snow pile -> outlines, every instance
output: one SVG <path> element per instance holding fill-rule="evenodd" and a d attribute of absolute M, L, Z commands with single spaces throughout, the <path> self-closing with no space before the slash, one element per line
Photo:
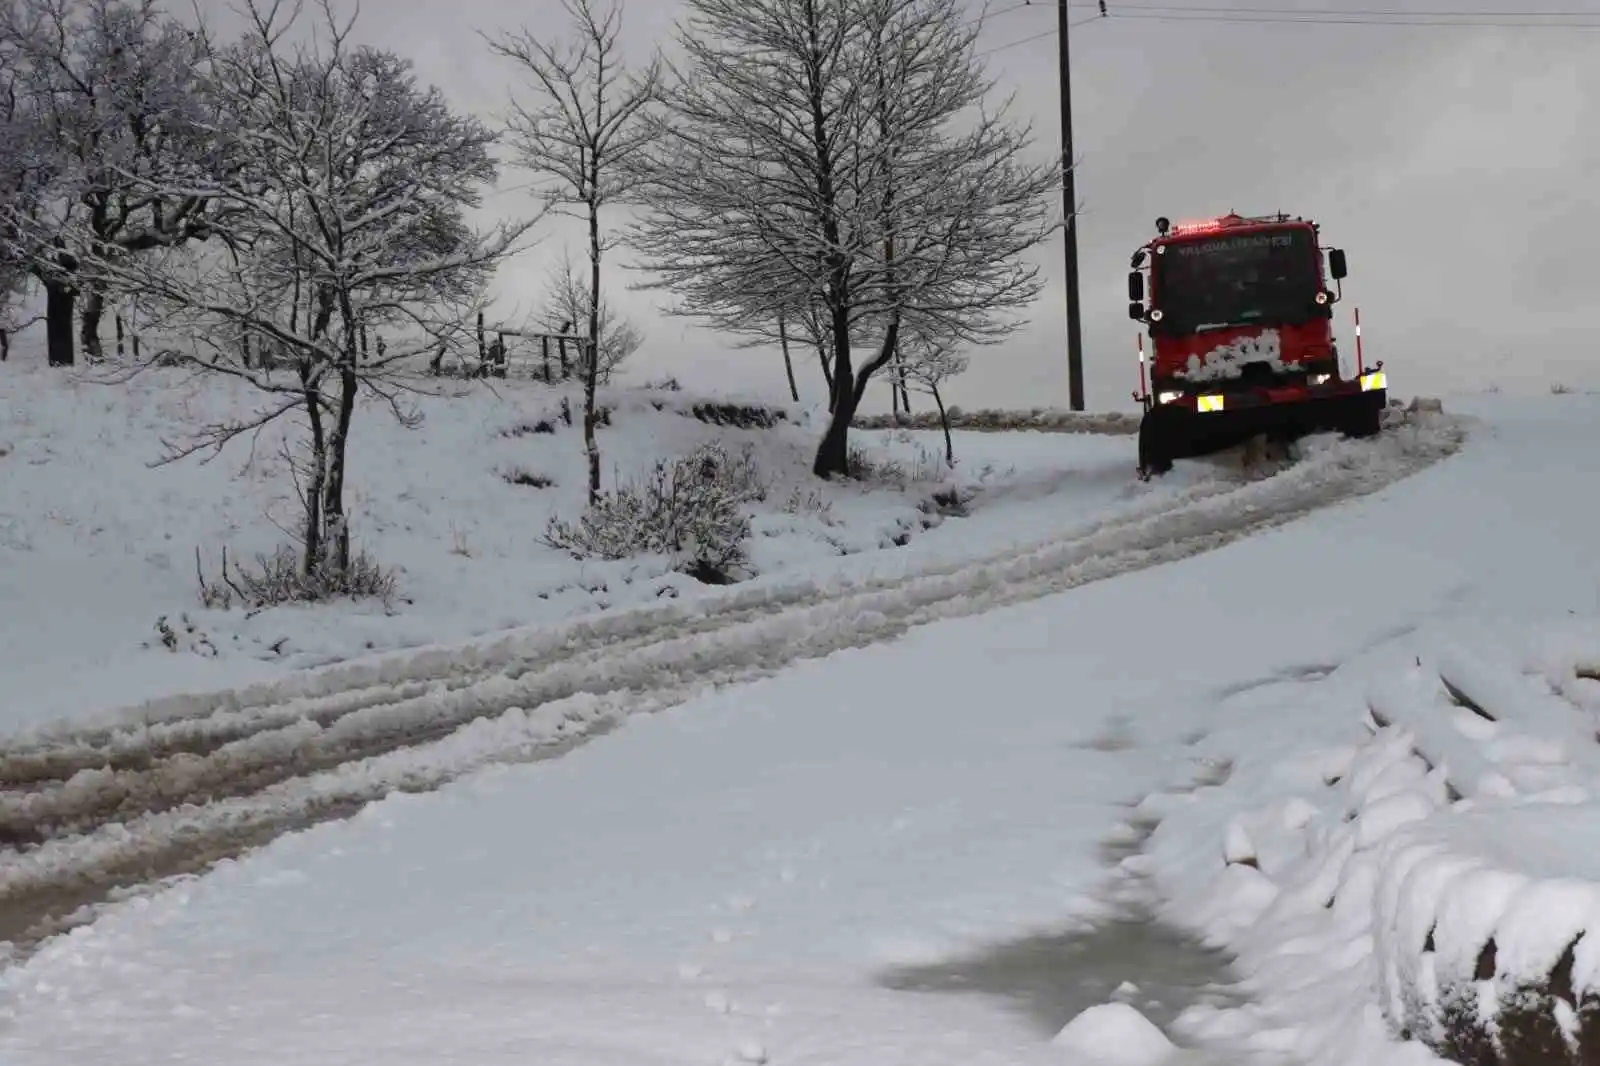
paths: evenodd
<path fill-rule="evenodd" d="M 1227 784 L 1190 796 L 1156 795 L 1141 805 L 1140 815 L 1161 820 L 1151 839 L 1149 869 L 1160 889 L 1164 917 L 1235 953 L 1255 1004 L 1237 1009 L 1193 1007 L 1179 1023 L 1196 1040 L 1233 1040 L 1314 1066 L 1370 1066 L 1448 1060 L 1509 1066 L 1592 1061 L 1600 1046 L 1600 859 L 1592 845 L 1600 804 L 1593 801 L 1594 716 L 1545 694 L 1509 655 L 1441 640 L 1432 654 L 1392 656 L 1373 678 L 1349 669 L 1306 687 L 1296 701 L 1336 722 L 1366 719 L 1367 739 L 1308 752 L 1257 752 L 1237 765 Z M 1578 680 L 1569 655 L 1546 655 L 1542 666 L 1570 686 Z M 1593 624 L 1574 627 L 1591 638 Z"/>
<path fill-rule="evenodd" d="M 1600 1043 L 1600 864 L 1588 843 L 1600 814 L 1595 804 L 1558 805 L 1527 800 L 1452 811 L 1396 836 L 1382 852 L 1377 890 L 1376 946 L 1385 1011 L 1391 1019 L 1453 1060 L 1473 1063 L 1491 1055 L 1507 1066 L 1592 1062 Z"/>
<path fill-rule="evenodd" d="M 1177 1049 L 1158 1028 L 1133 1007 L 1122 1003 L 1107 1003 L 1084 1010 L 1056 1036 L 1053 1043 L 1057 1046 L 1079 1054 L 1090 1061 L 1108 1066 L 1154 1066 L 1170 1059 Z"/>
<path fill-rule="evenodd" d="M 1119 412 L 1093 413 L 1047 408 L 1034 408 L 1025 410 L 983 409 L 968 411 L 952 405 L 946 412 L 951 429 L 986 431 L 1010 431 L 1029 430 L 1051 432 L 1115 435 L 1133 434 L 1138 431 L 1140 414 Z M 853 425 L 863 429 L 906 429 L 939 430 L 942 424 L 937 411 L 924 411 L 911 414 L 897 414 L 858 416 Z"/>
<path fill-rule="evenodd" d="M 1192 382 L 1210 382 L 1234 379 L 1240 377 L 1246 364 L 1263 362 L 1275 372 L 1282 373 L 1295 369 L 1283 363 L 1280 333 L 1274 329 L 1264 329 L 1257 335 L 1240 336 L 1231 341 L 1219 344 L 1200 356 L 1191 356 L 1180 376 Z"/>

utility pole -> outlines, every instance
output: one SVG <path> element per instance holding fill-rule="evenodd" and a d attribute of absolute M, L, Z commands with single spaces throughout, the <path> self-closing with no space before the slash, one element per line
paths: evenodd
<path fill-rule="evenodd" d="M 1058 22 L 1063 174 L 1063 197 L 1066 225 L 1064 230 L 1065 248 L 1067 335 L 1070 409 L 1077 412 L 1085 409 L 1078 252 L 1076 221 L 1076 200 L 1073 152 L 1069 32 L 1071 19 L 1068 0 L 1057 0 Z"/>

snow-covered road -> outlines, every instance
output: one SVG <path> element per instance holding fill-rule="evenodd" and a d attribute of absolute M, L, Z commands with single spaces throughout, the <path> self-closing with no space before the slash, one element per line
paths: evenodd
<path fill-rule="evenodd" d="M 1457 613 L 1575 606 L 1572 562 L 1588 541 L 1565 534 L 1582 499 L 1551 495 L 1581 460 L 1547 446 L 1593 414 L 1577 411 L 1553 429 L 1536 416 L 1477 426 L 1460 456 L 1363 500 L 1209 554 L 998 611 L 918 628 L 886 646 L 843 652 L 639 718 L 553 762 L 483 770 L 427 796 L 389 798 L 354 817 L 283 836 L 253 855 L 107 913 L 8 971 L 0 1056 L 18 1065 L 229 1061 L 234 1064 L 599 1063 L 1009 1064 L 1081 1062 L 999 1000 L 896 990 L 893 975 L 1106 915 L 1104 844 L 1148 793 L 1181 788 L 1235 760 L 1253 783 L 1307 745 L 1360 741 L 1362 706 L 1345 715 L 1310 693 L 1350 689 L 1338 663 L 1386 654 L 1397 633 Z M 1221 858 L 1203 818 L 1180 843 Z"/>
<path fill-rule="evenodd" d="M 972 615 L 1209 550 L 1333 503 L 1381 488 L 1455 450 L 1464 428 L 1456 420 L 1420 416 L 1396 420 L 1391 432 L 1373 442 L 1311 441 L 1304 459 L 1262 480 L 1205 479 L 1175 494 L 1137 500 L 1064 536 L 904 576 L 859 582 L 769 582 L 729 593 L 708 610 L 703 601 L 628 611 L 512 634 L 494 642 L 355 663 L 216 696 L 180 698 L 140 709 L 138 723 L 58 731 L 0 750 L 0 902 L 0 937 L 26 945 L 88 917 L 81 907 L 150 878 L 185 873 L 326 817 L 341 816 L 394 791 L 424 791 L 489 764 L 551 757 L 629 717 L 679 704 L 707 687 L 760 677 L 794 662 L 887 640 L 928 622 Z"/>

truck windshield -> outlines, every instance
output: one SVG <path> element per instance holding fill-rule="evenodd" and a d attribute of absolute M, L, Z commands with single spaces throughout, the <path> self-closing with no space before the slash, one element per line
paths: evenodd
<path fill-rule="evenodd" d="M 1155 291 L 1163 316 L 1163 332 L 1186 332 L 1211 327 L 1250 324 L 1294 324 L 1311 319 L 1320 309 L 1313 300 L 1320 286 L 1316 249 L 1310 231 L 1298 228 L 1279 231 L 1217 236 L 1170 243 L 1164 253 L 1155 257 Z"/>

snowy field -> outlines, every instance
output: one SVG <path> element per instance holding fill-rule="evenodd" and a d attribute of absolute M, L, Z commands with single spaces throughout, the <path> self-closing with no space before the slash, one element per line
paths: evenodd
<path fill-rule="evenodd" d="M 200 606 L 197 562 L 216 581 L 225 547 L 234 565 L 288 543 L 297 503 L 282 450 L 286 424 L 172 465 L 151 466 L 209 425 L 247 417 L 261 400 L 247 384 L 154 370 L 127 386 L 110 387 L 17 361 L 0 370 L 0 600 L 29 608 L 0 614 L 0 730 L 176 693 L 219 688 L 374 652 L 462 641 L 477 635 L 708 590 L 660 560 L 578 563 L 540 541 L 552 512 L 572 520 L 582 509 L 586 481 L 579 395 L 523 381 L 421 383 L 444 394 L 411 396 L 423 425 L 407 430 L 376 401 L 358 415 L 351 451 L 350 506 L 357 544 L 399 571 L 399 601 L 383 606 L 209 610 Z M 1141 486 L 1130 475 L 1136 461 L 1131 437 L 1081 434 L 960 434 L 955 474 L 945 471 L 938 433 L 862 432 L 857 444 L 887 469 L 871 483 L 829 486 L 809 476 L 818 412 L 756 400 L 786 418 L 772 429 L 725 428 L 693 417 L 707 398 L 660 390 L 616 390 L 602 398 L 613 414 L 600 432 L 605 481 L 642 475 L 653 461 L 717 441 L 734 455 L 749 446 L 770 488 L 756 511 L 751 563 L 760 575 L 834 574 L 846 557 L 853 574 L 902 573 L 933 560 L 968 557 L 1084 525 L 1106 511 L 1177 493 L 1186 481 Z M 955 487 L 969 516 L 948 521 L 934 496 Z M 565 398 L 576 426 L 561 418 Z"/>
<path fill-rule="evenodd" d="M 1600 910 L 1588 859 L 1566 844 L 1589 833 L 1600 765 L 1600 569 L 1590 492 L 1600 401 L 1562 396 L 1473 402 L 1469 425 L 1451 419 L 1398 422 L 1380 442 L 1310 441 L 1300 461 L 1265 478 L 1198 464 L 1155 486 L 1130 486 L 1126 438 L 974 435 L 962 466 L 994 463 L 992 508 L 915 533 L 907 546 L 790 564 L 744 586 L 522 630 L 455 650 L 443 647 L 273 678 L 224 698 L 159 700 L 93 731 L 48 730 L 6 753 L 8 779 L 31 767 L 35 782 L 6 801 L 43 828 L 41 841 L 0 854 L 0 918 L 33 894 L 151 863 L 173 842 L 316 820 L 318 806 L 378 801 L 99 911 L 97 920 L 44 942 L 0 977 L 0 1059 L 8 1063 L 496 1063 L 1099 1064 L 1385 1066 L 1439 1061 L 1422 1045 L 1465 1017 L 1494 1040 L 1492 1019 L 1557 969 L 1556 1040 L 1576 1042 L 1600 957 L 1580 936 Z M 1174 955 L 1086 963 L 1096 931 L 1155 918 L 1232 956 L 1233 970 L 1207 971 L 1198 946 L 1179 950 L 1200 987 L 1177 988 Z M 1013 960 L 1031 954 L 1054 959 L 1043 978 Z M 218 798 L 217 784 L 243 779 L 262 788 Z M 885 517 L 878 489 L 845 489 Z M 895 504 L 919 515 L 914 487 Z"/>

